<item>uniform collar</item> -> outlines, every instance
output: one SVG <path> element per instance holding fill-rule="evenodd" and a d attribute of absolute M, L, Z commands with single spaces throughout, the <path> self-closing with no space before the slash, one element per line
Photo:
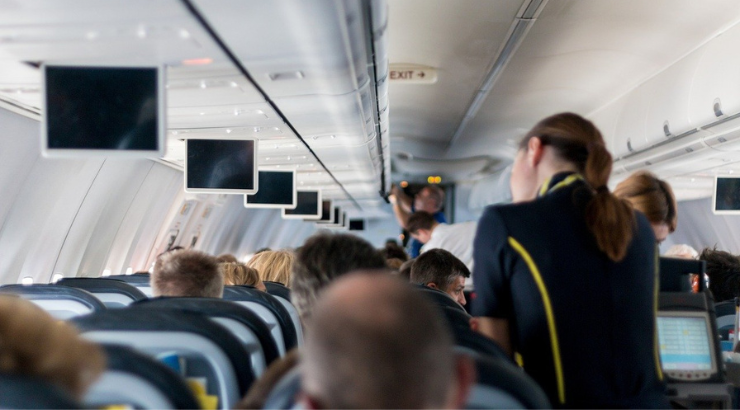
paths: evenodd
<path fill-rule="evenodd" d="M 569 172 L 562 172 L 554 175 L 546 180 L 542 185 L 538 191 L 538 198 L 557 190 L 568 186 L 578 181 L 583 181 L 584 179 L 582 175 L 577 173 Z"/>

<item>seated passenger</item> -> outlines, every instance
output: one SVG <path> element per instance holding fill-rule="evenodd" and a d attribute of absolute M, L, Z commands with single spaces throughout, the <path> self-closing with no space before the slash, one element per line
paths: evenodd
<path fill-rule="evenodd" d="M 391 239 L 386 241 L 383 249 L 381 249 L 381 253 L 385 259 L 389 260 L 392 259 L 399 259 L 403 262 L 407 261 L 409 258 L 408 254 L 405 251 L 395 240 Z"/>
<path fill-rule="evenodd" d="M 411 269 L 416 259 L 410 259 L 402 264 L 398 271 L 399 276 L 402 280 L 406 282 L 410 282 Z"/>
<path fill-rule="evenodd" d="M 331 282 L 340 276 L 356 270 L 376 269 L 384 273 L 386 268 L 385 260 L 370 243 L 354 235 L 346 234 L 318 234 L 309 238 L 297 253 L 293 268 L 291 299 L 301 317 L 305 322 L 322 290 Z"/>
<path fill-rule="evenodd" d="M 635 209 L 641 212 L 646 216 L 652 227 L 658 243 L 662 243 L 670 233 L 675 231 L 677 224 L 677 206 L 674 194 L 669 184 L 647 171 L 638 171 L 617 185 L 613 194 L 630 202 Z"/>
<path fill-rule="evenodd" d="M 462 262 L 451 253 L 442 249 L 433 249 L 423 253 L 416 259 L 411 268 L 410 277 L 410 282 L 415 284 L 424 285 L 430 288 L 437 289 L 447 294 L 458 303 L 462 305 L 466 305 L 466 300 L 463 292 L 466 278 L 470 277 L 470 271 Z"/>
<path fill-rule="evenodd" d="M 422 253 L 432 249 L 443 249 L 448 251 L 463 262 L 471 270 L 473 266 L 473 243 L 477 222 L 468 222 L 453 224 L 449 224 L 437 222 L 432 215 L 426 212 L 420 211 L 411 215 L 408 219 L 407 228 L 412 237 L 424 245 L 421 249 Z"/>
<path fill-rule="evenodd" d="M 405 263 L 402 259 L 396 258 L 392 258 L 390 259 L 386 259 L 386 265 L 388 269 L 396 273 L 398 272 L 401 267 Z"/>
<path fill-rule="evenodd" d="M 472 361 L 465 356 L 456 357 L 452 348 L 452 338 L 437 311 L 425 298 L 395 278 L 383 275 L 352 274 L 338 280 L 328 288 L 317 304 L 308 325 L 302 361 L 302 400 L 304 408 L 463 408 L 469 391 L 475 377 Z"/>
<path fill-rule="evenodd" d="M 236 285 L 245 285 L 254 287 L 259 290 L 265 292 L 266 288 L 258 273 L 255 269 L 248 267 L 242 263 L 220 263 L 219 267 L 224 277 L 224 284 L 229 286 Z"/>
<path fill-rule="evenodd" d="M 722 251 L 716 249 L 705 248 L 700 255 L 698 259 L 706 262 L 706 272 L 709 279 L 709 288 L 714 298 L 715 303 L 732 300 L 736 297 L 740 296 L 740 258 L 728 252 Z"/>
<path fill-rule="evenodd" d="M 664 257 L 672 257 L 686 259 L 691 259 L 695 260 L 699 258 L 699 253 L 692 247 L 688 245 L 684 244 L 677 244 L 672 246 L 665 252 Z"/>
<path fill-rule="evenodd" d="M 237 258 L 233 255 L 232 254 L 224 253 L 225 254 L 218 255 L 216 258 L 219 263 L 237 263 L 239 262 Z"/>
<path fill-rule="evenodd" d="M 289 250 L 280 250 L 276 251 L 268 250 L 263 250 L 253 256 L 245 265 L 258 271 L 261 281 L 276 282 L 288 287 L 290 284 L 290 278 L 293 264 L 295 258 L 293 252 Z"/>
<path fill-rule="evenodd" d="M 401 228 L 406 229 L 409 216 L 413 213 L 419 211 L 424 211 L 430 213 L 439 222 L 446 222 L 445 216 L 441 209 L 443 208 L 445 195 L 444 190 L 437 185 L 428 185 L 421 189 L 413 198 L 405 194 L 403 190 L 394 184 L 391 188 L 391 193 L 388 198 L 393 206 L 394 214 Z M 422 243 L 413 238 L 408 245 L 410 250 L 410 255 L 413 259 L 419 255 Z"/>
<path fill-rule="evenodd" d="M 0 372 L 37 377 L 59 387 L 80 401 L 87 389 L 106 368 L 104 352 L 98 345 L 80 338 L 74 328 L 65 322 L 55 320 L 47 313 L 31 302 L 21 298 L 0 295 Z"/>
<path fill-rule="evenodd" d="M 205 253 L 193 250 L 179 250 L 166 253 L 159 257 L 155 264 L 150 280 L 153 296 L 184 297 L 204 297 L 221 298 L 223 294 L 224 279 L 217 262 L 216 258 Z"/>

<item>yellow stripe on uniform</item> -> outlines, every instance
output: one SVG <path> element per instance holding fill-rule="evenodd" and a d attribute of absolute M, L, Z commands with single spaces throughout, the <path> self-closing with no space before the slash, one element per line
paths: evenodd
<path fill-rule="evenodd" d="M 564 187 L 568 186 L 577 181 L 584 180 L 583 176 L 579 174 L 572 174 L 550 188 L 549 186 L 551 178 L 546 179 L 543 183 L 539 190 L 538 196 L 540 197 Z"/>
<path fill-rule="evenodd" d="M 527 265 L 534 279 L 541 294 L 548 324 L 554 362 L 559 400 L 561 404 L 565 404 L 565 390 L 563 373 L 554 314 L 552 308 L 550 298 L 543 280 L 539 271 L 531 256 L 521 244 L 513 237 L 509 237 L 508 241 L 514 250 L 519 253 Z M 569 182 L 573 183 L 577 178 Z"/>
<path fill-rule="evenodd" d="M 659 352 L 659 342 L 657 324 L 657 318 L 659 294 L 659 288 L 660 284 L 659 279 L 659 252 L 656 244 L 654 255 L 655 263 L 654 286 L 654 319 L 653 321 L 655 325 L 654 336 L 654 360 L 656 368 L 656 372 L 659 380 L 663 381 L 663 375 Z"/>

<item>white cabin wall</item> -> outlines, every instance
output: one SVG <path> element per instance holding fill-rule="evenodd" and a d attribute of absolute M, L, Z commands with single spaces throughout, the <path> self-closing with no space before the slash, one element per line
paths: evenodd
<path fill-rule="evenodd" d="M 727 251 L 734 254 L 740 254 L 740 215 L 713 215 L 712 210 L 712 198 L 706 198 L 698 200 L 678 202 L 678 223 L 676 231 L 668 237 L 666 241 L 661 245 L 661 253 L 665 252 L 674 244 L 687 244 L 693 247 L 700 253 L 704 248 L 716 246 L 718 250 Z"/>
<path fill-rule="evenodd" d="M 179 178 L 181 187 L 182 173 L 150 160 L 64 159 L 45 158 L 40 155 L 39 122 L 5 110 L 0 110 L 0 182 L 3 194 L 0 198 L 0 283 L 15 283 L 28 276 L 38 283 L 48 283 L 55 272 L 68 276 L 99 276 L 106 267 L 121 274 L 129 265 L 133 249 L 152 246 L 153 238 L 159 230 L 159 221 L 150 218 L 168 210 L 177 195 L 172 180 Z M 149 227 L 141 226 L 146 219 Z"/>

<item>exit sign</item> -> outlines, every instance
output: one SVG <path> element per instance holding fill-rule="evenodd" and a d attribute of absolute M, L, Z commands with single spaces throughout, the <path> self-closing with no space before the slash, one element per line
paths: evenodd
<path fill-rule="evenodd" d="M 390 64 L 389 80 L 394 83 L 419 84 L 434 84 L 437 80 L 437 72 L 436 68 L 416 65 L 402 64 Z"/>

